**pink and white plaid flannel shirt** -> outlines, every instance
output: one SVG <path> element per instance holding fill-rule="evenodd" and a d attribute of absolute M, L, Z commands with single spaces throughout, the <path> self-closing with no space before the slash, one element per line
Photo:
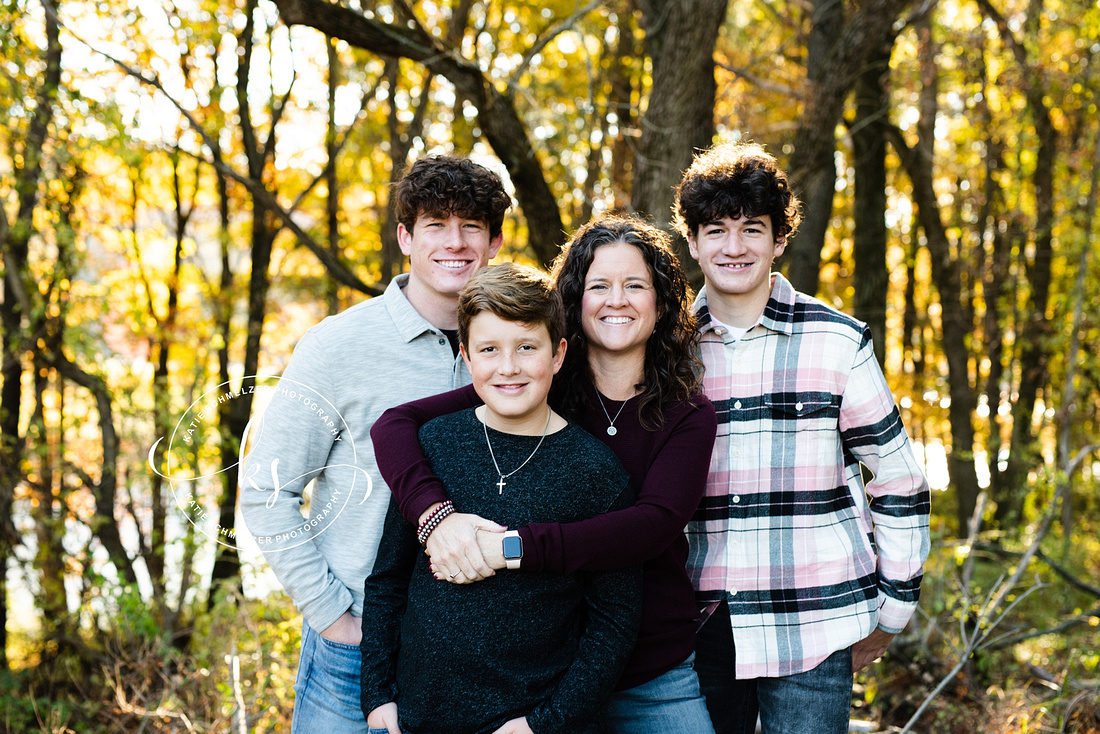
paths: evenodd
<path fill-rule="evenodd" d="M 739 679 L 786 676 L 812 669 L 832 653 L 863 639 L 877 627 L 892 633 L 900 632 L 915 610 L 929 545 L 930 491 L 873 350 L 870 332 L 864 324 L 794 290 L 784 277 L 776 273 L 769 302 L 757 324 L 737 340 L 710 320 L 704 289 L 695 303 L 703 327 L 699 345 L 706 370 L 703 390 L 717 408 L 718 430 L 705 497 L 687 529 L 690 546 L 688 565 L 701 604 L 728 601 L 736 650 L 736 673 Z M 865 488 L 861 475 L 861 462 L 874 476 Z"/>

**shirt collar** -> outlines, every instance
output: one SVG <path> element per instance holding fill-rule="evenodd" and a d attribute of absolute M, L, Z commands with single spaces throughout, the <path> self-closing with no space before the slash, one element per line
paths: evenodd
<path fill-rule="evenodd" d="M 406 343 L 410 342 L 426 332 L 441 333 L 440 330 L 427 321 L 411 304 L 404 293 L 403 287 L 407 285 L 410 275 L 406 273 L 397 276 L 390 281 L 382 297 L 388 312 L 399 334 Z"/>
<path fill-rule="evenodd" d="M 796 290 L 781 273 L 772 273 L 773 283 L 770 296 L 762 314 L 756 323 L 770 330 L 789 335 L 793 332 L 794 312 Z M 697 316 L 701 333 L 714 330 L 716 325 L 710 314 L 707 302 L 706 286 L 704 285 L 697 296 L 693 305 L 693 309 Z"/>

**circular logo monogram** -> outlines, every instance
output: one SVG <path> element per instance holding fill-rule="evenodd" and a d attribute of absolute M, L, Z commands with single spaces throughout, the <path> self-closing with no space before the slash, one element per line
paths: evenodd
<path fill-rule="evenodd" d="M 350 503 L 363 504 L 374 490 L 370 474 L 358 464 L 354 437 L 346 420 L 332 402 L 310 386 L 285 377 L 254 375 L 244 378 L 236 391 L 227 381 L 201 394 L 187 409 L 173 428 L 162 458 L 163 472 L 158 466 L 156 455 L 163 436 L 151 446 L 148 458 L 151 470 L 168 481 L 179 509 L 196 530 L 226 546 L 236 546 L 235 528 L 225 527 L 218 521 L 226 474 L 236 468 L 243 511 L 253 537 L 264 554 L 299 547 L 328 530 Z M 246 398 L 268 402 L 267 409 L 252 416 L 244 429 L 236 462 L 209 473 L 185 473 L 184 467 L 198 467 L 220 460 L 221 437 L 218 416 L 230 402 Z M 331 441 L 328 459 L 318 465 L 291 469 L 285 459 L 307 436 L 322 434 Z M 322 493 L 306 487 L 323 472 L 329 478 Z"/>

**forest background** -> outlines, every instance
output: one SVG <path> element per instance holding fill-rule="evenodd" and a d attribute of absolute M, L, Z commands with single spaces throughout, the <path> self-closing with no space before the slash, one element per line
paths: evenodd
<path fill-rule="evenodd" d="M 932 543 L 919 612 L 882 661 L 857 676 L 854 715 L 870 730 L 953 732 L 1100 731 L 1100 456 L 1100 273 L 1096 215 L 1100 169 L 1100 5 L 1084 0 L 661 0 L 372 2 L 368 0 L 138 0 L 5 0 L 0 6 L 0 327 L 0 732 L 286 731 L 301 622 L 235 515 L 237 457 L 247 421 L 264 403 L 258 375 L 278 375 L 305 328 L 376 293 L 403 268 L 387 188 L 412 158 L 438 151 L 472 156 L 504 175 L 517 204 L 505 224 L 504 257 L 546 266 L 572 230 L 602 210 L 638 211 L 667 228 L 672 189 L 695 150 L 718 140 L 758 141 L 781 159 L 805 205 L 805 220 L 782 265 L 796 286 L 866 321 L 933 489 Z"/>

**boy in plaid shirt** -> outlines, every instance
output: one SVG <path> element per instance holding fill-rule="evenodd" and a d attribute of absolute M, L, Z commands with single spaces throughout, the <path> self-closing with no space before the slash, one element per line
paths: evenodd
<path fill-rule="evenodd" d="M 698 155 L 676 192 L 675 219 L 706 279 L 696 304 L 701 330 L 700 347 L 706 371 L 703 389 L 716 408 L 719 423 L 706 494 L 687 531 L 691 548 L 688 565 L 706 621 L 698 636 L 696 666 L 717 733 L 754 731 L 758 712 L 765 732 L 848 732 L 853 672 L 881 655 L 915 610 L 929 545 L 929 490 L 877 360 L 868 326 L 798 291 L 771 267 L 799 223 L 799 203 L 773 157 L 756 145 L 724 144 Z M 861 463 L 874 477 L 864 485 Z"/>

